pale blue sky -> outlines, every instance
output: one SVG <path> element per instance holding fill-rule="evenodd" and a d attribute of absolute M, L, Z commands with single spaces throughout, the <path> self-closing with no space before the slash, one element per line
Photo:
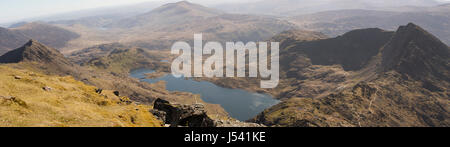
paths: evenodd
<path fill-rule="evenodd" d="M 121 5 L 132 4 L 150 1 L 164 1 L 171 2 L 179 0 L 0 0 L 0 23 L 3 23 L 20 20 L 26 18 L 49 15 L 57 13 L 66 12 L 85 9 L 101 7 L 114 6 Z M 189 0 L 197 3 L 206 4 L 214 4 L 218 3 L 231 2 L 239 2 L 258 1 L 256 0 Z M 450 2 L 450 0 L 439 0 L 444 1 Z"/>

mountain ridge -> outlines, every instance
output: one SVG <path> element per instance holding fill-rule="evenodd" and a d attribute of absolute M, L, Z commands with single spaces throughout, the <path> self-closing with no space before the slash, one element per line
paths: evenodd
<path fill-rule="evenodd" d="M 450 101 L 448 90 L 450 83 L 448 78 L 449 66 L 448 58 L 449 54 L 448 47 L 431 34 L 415 24 L 411 23 L 405 26 L 400 26 L 385 44 L 378 49 L 378 54 L 372 57 L 368 64 L 363 68 L 355 72 L 347 73 L 348 75 L 343 77 L 344 82 L 334 82 L 335 90 L 331 90 L 327 95 L 312 97 L 298 97 L 293 90 L 291 94 L 292 98 L 288 99 L 273 107 L 266 110 L 250 121 L 272 126 L 313 127 L 347 126 L 345 127 L 384 126 L 450 126 L 448 107 Z M 333 78 L 333 74 L 329 75 L 321 75 L 321 79 Z M 330 68 L 325 66 L 319 66 L 314 68 Z M 313 79 L 306 79 L 302 84 Z M 302 89 L 309 88 L 306 84 Z"/>
<path fill-rule="evenodd" d="M 420 27 L 410 22 L 408 25 L 399 27 L 396 33 L 388 44 L 382 49 L 383 59 L 382 65 L 384 66 L 384 70 L 396 70 L 401 73 L 407 74 L 417 79 L 427 78 L 428 76 L 432 76 L 438 79 L 442 79 L 448 81 L 450 80 L 448 71 L 444 73 L 441 72 L 450 69 L 450 48 L 433 35 Z"/>
<path fill-rule="evenodd" d="M 59 51 L 53 48 L 48 47 L 42 44 L 35 40 L 31 39 L 23 46 L 15 50 L 8 52 L 1 56 L 0 57 L 0 63 L 9 63 L 30 62 L 34 62 L 50 64 L 62 64 L 71 65 L 71 63 L 67 60 L 65 58 Z"/>

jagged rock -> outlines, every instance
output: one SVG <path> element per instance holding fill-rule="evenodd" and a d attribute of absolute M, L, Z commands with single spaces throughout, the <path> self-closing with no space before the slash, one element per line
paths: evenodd
<path fill-rule="evenodd" d="M 46 86 L 42 88 L 44 89 L 42 90 L 47 91 L 52 91 L 52 89 L 53 88 Z"/>
<path fill-rule="evenodd" d="M 267 127 L 261 124 L 243 122 L 236 120 L 214 120 L 207 116 L 205 109 L 203 104 L 182 105 L 180 104 L 171 104 L 167 101 L 160 99 L 156 99 L 154 106 L 154 110 L 149 111 L 158 118 L 167 124 L 171 127 L 230 127 Z"/>
<path fill-rule="evenodd" d="M 194 127 L 215 127 L 215 124 L 213 120 L 207 116 L 205 109 L 204 111 L 204 106 L 201 104 L 188 105 L 176 104 L 171 104 L 167 101 L 161 99 L 157 99 L 154 103 L 154 109 L 156 110 L 165 112 L 166 114 L 164 119 L 166 124 L 170 124 L 171 127 L 183 126 Z"/>

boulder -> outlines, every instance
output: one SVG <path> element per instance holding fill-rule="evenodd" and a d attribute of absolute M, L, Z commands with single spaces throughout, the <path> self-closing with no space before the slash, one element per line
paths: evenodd
<path fill-rule="evenodd" d="M 170 124 L 171 127 L 183 126 L 192 127 L 214 127 L 216 126 L 213 120 L 207 116 L 204 106 L 201 104 L 186 105 L 180 104 L 170 104 L 167 100 L 157 99 L 154 103 L 154 109 L 158 111 L 153 111 L 153 114 L 158 117 L 162 117 L 161 119 L 162 121 L 163 119 L 166 124 Z"/>

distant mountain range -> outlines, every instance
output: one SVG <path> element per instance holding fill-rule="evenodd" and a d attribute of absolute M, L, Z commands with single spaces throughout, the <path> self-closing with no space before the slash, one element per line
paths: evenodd
<path fill-rule="evenodd" d="M 33 39 L 43 42 L 55 48 L 60 48 L 65 47 L 66 43 L 71 40 L 80 37 L 79 34 L 75 33 L 59 27 L 43 23 L 33 22 L 35 23 L 26 23 L 18 25 L 14 28 L 0 28 L 0 55 L 6 52 L 19 47 L 26 43 L 28 40 Z"/>
<path fill-rule="evenodd" d="M 285 20 L 281 20 L 275 17 L 267 16 L 230 14 L 214 9 L 191 3 L 184 1 L 167 4 L 152 10 L 146 13 L 114 20 L 96 19 L 80 19 L 71 21 L 51 22 L 56 25 L 65 27 L 81 34 L 85 33 L 87 35 L 81 37 L 80 41 L 73 44 L 82 44 L 90 46 L 82 46 L 85 48 L 100 44 L 89 44 L 89 42 L 94 43 L 93 41 L 105 43 L 110 43 L 119 42 L 123 44 L 141 47 L 151 49 L 168 49 L 174 41 L 185 40 L 192 40 L 194 33 L 203 33 L 204 40 L 225 41 L 256 41 L 268 39 L 274 35 L 287 30 L 296 29 L 295 25 Z M 86 20 L 91 24 L 102 24 L 101 26 L 97 25 L 86 25 Z M 73 48 L 69 48 L 65 50 L 76 50 Z"/>
<path fill-rule="evenodd" d="M 433 0 L 394 0 L 396 1 L 388 0 L 263 0 L 254 2 L 241 4 L 233 4 L 219 5 L 214 7 L 228 12 L 247 14 L 260 14 L 282 16 L 292 16 L 304 14 L 335 10 L 352 9 L 380 10 L 392 10 L 399 11 L 412 8 L 428 7 L 432 6 L 436 6 L 443 3 Z"/>
<path fill-rule="evenodd" d="M 63 51 L 63 53 L 68 53 L 93 46 L 118 42 L 122 44 L 152 49 L 168 49 L 176 41 L 192 39 L 194 33 L 203 33 L 204 39 L 218 41 L 253 41 L 266 40 L 283 31 L 299 29 L 320 32 L 332 38 L 355 29 L 370 28 L 379 28 L 387 30 L 395 30 L 397 26 L 411 22 L 418 24 L 437 36 L 447 45 L 450 41 L 450 34 L 447 30 L 450 18 L 450 9 L 448 4 L 441 4 L 428 0 L 408 1 L 408 7 L 392 7 L 406 4 L 399 1 L 391 2 L 384 1 L 380 2 L 360 0 L 356 2 L 343 0 L 333 1 L 322 1 L 286 0 L 276 1 L 268 0 L 256 3 L 275 9 L 289 11 L 288 7 L 297 10 L 306 10 L 298 7 L 310 8 L 320 12 L 310 14 L 298 13 L 291 13 L 284 15 L 268 16 L 263 12 L 271 12 L 277 10 L 266 9 L 262 12 L 256 12 L 251 15 L 245 14 L 235 14 L 240 11 L 228 11 L 219 7 L 210 8 L 185 1 L 166 4 L 156 8 L 156 4 L 148 7 L 146 11 L 140 6 L 139 12 L 127 13 L 99 13 L 95 16 L 75 17 L 69 17 L 60 20 L 56 19 L 45 22 L 79 34 L 80 38 L 73 42 L 74 35 L 70 33 L 57 37 L 62 39 L 57 45 L 54 41 L 48 41 L 36 38 L 38 40 Z M 241 10 L 251 10 L 254 5 L 239 4 Z M 322 4 L 332 8 L 346 10 L 339 10 L 321 9 Z M 139 6 L 125 6 L 119 9 L 131 9 Z M 373 4 L 378 7 L 371 9 L 364 6 L 373 6 L 367 4 Z M 13 25 L 13 27 L 21 26 L 26 23 L 22 22 Z M 70 45 L 66 45 L 67 40 L 71 40 Z M 381 5 L 390 5 L 381 9 Z M 79 11 L 80 16 L 85 11 Z M 339 5 L 346 6 L 340 9 Z"/>
<path fill-rule="evenodd" d="M 440 5 L 442 6 L 431 7 L 424 9 L 402 12 L 386 11 L 364 10 L 360 9 L 356 10 L 344 10 L 330 11 L 294 16 L 287 19 L 301 27 L 300 28 L 313 31 L 318 31 L 330 36 L 337 36 L 354 29 L 358 29 L 374 27 L 389 30 L 395 30 L 397 26 L 411 22 L 413 22 L 423 27 L 444 41 L 444 43 L 449 44 L 450 42 L 450 32 L 448 28 L 450 27 L 450 5 Z"/>

